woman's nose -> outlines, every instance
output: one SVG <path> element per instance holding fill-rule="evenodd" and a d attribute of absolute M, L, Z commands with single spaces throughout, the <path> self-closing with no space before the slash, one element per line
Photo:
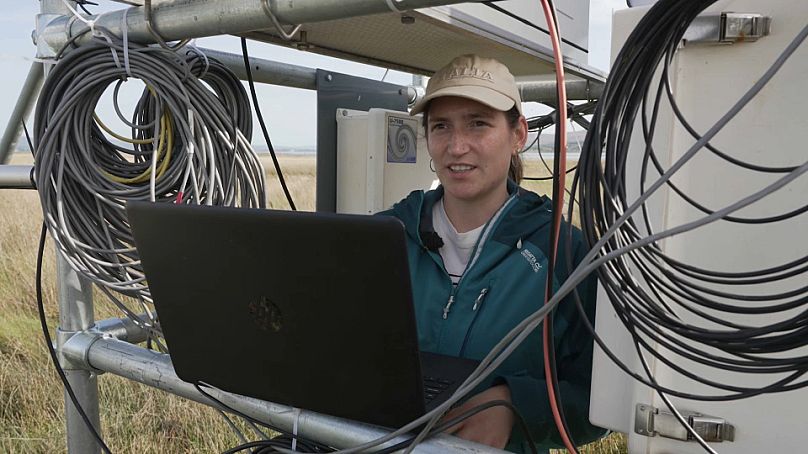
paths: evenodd
<path fill-rule="evenodd" d="M 461 155 L 467 152 L 469 148 L 468 136 L 461 131 L 453 131 L 449 143 L 448 148 L 448 152 L 453 155 Z"/>

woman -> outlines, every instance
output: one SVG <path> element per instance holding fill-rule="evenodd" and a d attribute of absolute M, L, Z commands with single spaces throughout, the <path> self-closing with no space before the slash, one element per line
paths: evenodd
<path fill-rule="evenodd" d="M 408 233 L 408 251 L 421 350 L 480 360 L 514 326 L 541 307 L 544 301 L 551 222 L 551 200 L 518 187 L 522 166 L 518 153 L 524 147 L 528 133 L 516 82 L 507 68 L 496 60 L 466 54 L 453 60 L 430 79 L 424 98 L 413 107 L 411 114 L 423 113 L 428 150 L 441 185 L 431 192 L 416 191 L 385 213 L 403 220 Z M 481 385 L 478 392 L 447 415 L 451 417 L 488 401 L 509 400 L 528 423 L 533 439 L 543 448 L 560 446 L 548 401 L 544 374 L 541 333 L 537 330 Z M 589 424 L 588 418 L 592 347 L 592 337 L 582 323 L 570 297 L 556 309 L 554 324 L 558 376 L 566 419 L 577 442 L 590 441 L 603 433 Z M 495 406 L 463 421 L 450 430 L 459 437 L 520 453 L 528 450 L 523 432 L 514 428 L 515 416 L 507 407 Z M 590 278 L 577 288 L 591 319 L 594 319 L 595 281 Z M 561 241 L 554 281 L 556 287 L 566 279 L 567 271 L 565 241 Z M 587 252 L 578 231 L 574 233 L 572 257 L 577 261 Z"/>

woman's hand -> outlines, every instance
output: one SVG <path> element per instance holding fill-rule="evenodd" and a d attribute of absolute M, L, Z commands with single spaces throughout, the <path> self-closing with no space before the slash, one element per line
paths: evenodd
<path fill-rule="evenodd" d="M 470 417 L 450 428 L 446 432 L 461 438 L 501 449 L 505 447 L 510 437 L 515 418 L 510 409 L 504 406 L 494 406 Z M 458 407 L 452 409 L 444 416 L 443 420 L 448 420 L 487 402 L 499 400 L 511 401 L 510 389 L 504 384 L 492 387 L 476 395 Z"/>

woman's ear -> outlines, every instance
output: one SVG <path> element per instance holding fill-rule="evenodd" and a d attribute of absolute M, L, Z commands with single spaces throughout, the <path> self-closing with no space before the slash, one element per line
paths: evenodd
<path fill-rule="evenodd" d="M 524 149 L 524 147 L 527 141 L 528 133 L 528 127 L 526 119 L 522 114 L 519 119 L 514 132 L 516 136 L 516 147 L 520 150 Z"/>

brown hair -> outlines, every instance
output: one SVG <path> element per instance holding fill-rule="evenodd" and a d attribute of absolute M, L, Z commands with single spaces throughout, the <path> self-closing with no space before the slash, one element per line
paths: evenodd
<path fill-rule="evenodd" d="M 520 185 L 524 173 L 524 169 L 520 154 L 521 150 L 518 150 L 516 154 L 511 157 L 508 174 L 508 178 Z M 513 130 L 518 126 L 521 115 L 517 107 L 515 106 L 505 112 L 507 123 Z M 428 122 L 429 104 L 427 104 L 423 110 L 422 123 L 424 129 L 424 133 L 428 138 Z"/>

